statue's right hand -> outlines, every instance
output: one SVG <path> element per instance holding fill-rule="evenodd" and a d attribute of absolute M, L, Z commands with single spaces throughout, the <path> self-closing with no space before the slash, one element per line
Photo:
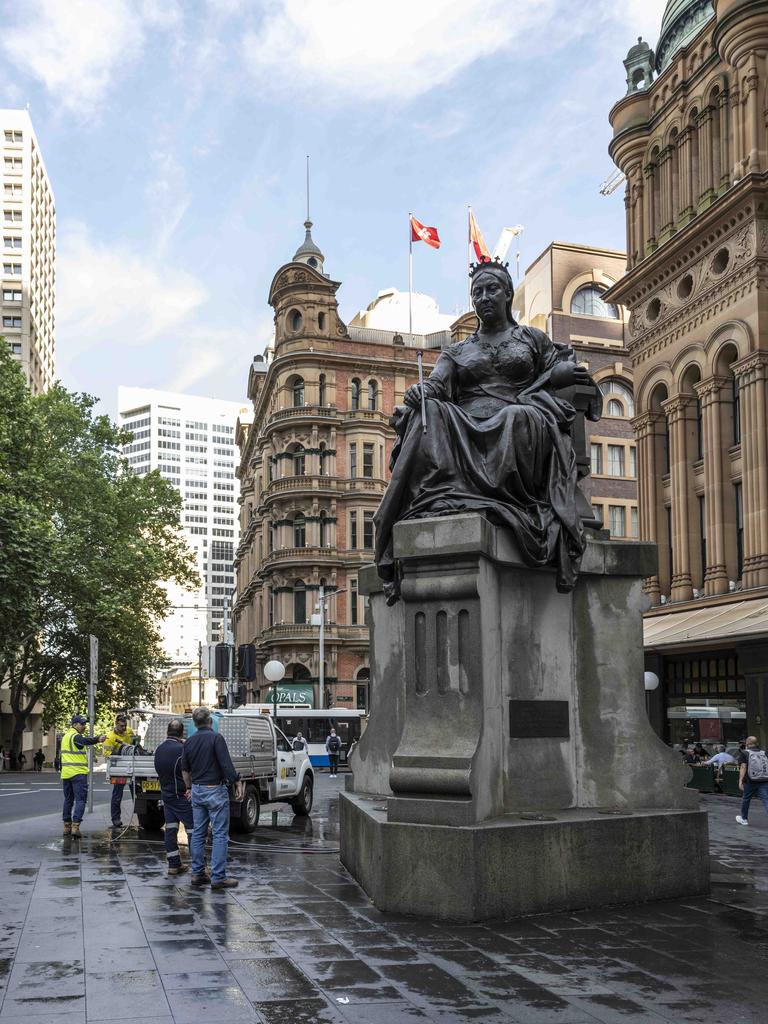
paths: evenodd
<path fill-rule="evenodd" d="M 421 387 L 417 384 L 413 384 L 404 392 L 404 400 L 405 404 L 414 409 L 420 408 L 421 404 Z"/>

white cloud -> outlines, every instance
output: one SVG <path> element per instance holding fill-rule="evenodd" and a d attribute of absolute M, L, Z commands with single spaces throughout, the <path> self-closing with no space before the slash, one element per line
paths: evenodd
<path fill-rule="evenodd" d="M 77 222 L 60 227 L 57 260 L 57 330 L 65 345 L 68 356 L 103 346 L 142 346 L 179 329 L 207 299 L 206 289 L 196 278 L 148 256 L 145 248 L 140 255 L 125 244 L 112 245 L 93 241 L 85 227 Z"/>
<path fill-rule="evenodd" d="M 82 116 L 91 116 L 109 88 L 117 70 L 138 57 L 142 50 L 147 29 L 168 30 L 178 23 L 179 13 L 175 0 L 141 0 L 137 3 L 126 0 L 30 0 L 19 8 L 22 14 L 15 24 L 4 26 L 0 44 L 7 58 L 20 69 L 40 81 L 51 95 L 64 107 Z"/>
<path fill-rule="evenodd" d="M 310 87 L 364 99 L 407 100 L 450 81 L 456 74 L 479 59 L 509 48 L 515 40 L 524 46 L 530 31 L 548 22 L 557 7 L 555 0 L 404 0 L 391 0 L 386 5 L 350 0 L 319 4 L 314 0 L 281 0 L 270 7 L 259 30 L 246 33 L 243 42 L 245 59 L 251 73 L 262 82 L 302 89 Z"/>

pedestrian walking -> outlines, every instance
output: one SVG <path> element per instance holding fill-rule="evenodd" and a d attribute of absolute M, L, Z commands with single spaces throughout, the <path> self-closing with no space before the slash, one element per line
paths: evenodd
<path fill-rule="evenodd" d="M 329 777 L 333 778 L 337 776 L 339 759 L 339 755 L 341 748 L 341 742 L 334 728 L 331 728 L 330 734 L 327 736 L 325 745 L 329 758 Z"/>
<path fill-rule="evenodd" d="M 18 757 L 18 761 L 19 771 L 23 771 L 25 768 L 27 759 L 25 753 L 21 752 Z"/>
<path fill-rule="evenodd" d="M 292 741 L 292 749 L 296 752 L 302 752 L 300 751 L 308 752 L 308 745 L 300 730 Z"/>
<path fill-rule="evenodd" d="M 739 774 L 739 787 L 743 794 L 740 814 L 736 816 L 736 820 L 739 824 L 744 826 L 748 825 L 748 816 L 750 803 L 753 797 L 757 796 L 768 812 L 768 757 L 765 752 L 760 746 L 757 737 L 751 736 L 746 739 L 745 749 L 738 754 Z"/>
<path fill-rule="evenodd" d="M 165 827 L 164 836 L 169 876 L 176 876 L 186 872 L 189 867 L 182 863 L 178 845 L 178 829 L 180 823 L 184 825 L 190 844 L 193 833 L 194 822 L 190 791 L 185 784 L 181 766 L 184 743 L 184 722 L 179 719 L 174 719 L 167 725 L 167 739 L 156 748 L 154 758 L 155 769 L 159 779 L 165 819 Z"/>
<path fill-rule="evenodd" d="M 118 752 L 123 745 L 129 745 L 133 743 L 134 735 L 132 730 L 128 725 L 126 714 L 120 713 L 116 715 L 113 729 L 107 734 L 104 746 L 104 753 L 107 758 Z M 122 828 L 121 813 L 122 800 L 126 781 L 125 779 L 114 779 L 112 783 L 112 790 L 110 807 L 112 826 L 116 828 Z M 133 798 L 134 794 L 133 783 L 131 783 L 130 791 Z"/>
<path fill-rule="evenodd" d="M 183 747 L 181 766 L 185 785 L 191 792 L 194 827 L 191 842 L 192 868 L 191 884 L 198 886 L 210 884 L 212 889 L 235 888 L 239 881 L 227 877 L 226 868 L 230 814 L 228 784 L 235 786 L 235 798 L 240 801 L 243 796 L 243 785 L 235 769 L 223 736 L 213 731 L 211 714 L 208 708 L 200 707 L 193 710 L 192 719 L 197 731 L 187 740 Z M 213 834 L 211 875 L 206 874 L 205 844 L 210 823 Z"/>
<path fill-rule="evenodd" d="M 38 749 L 34 756 L 33 760 L 34 766 L 36 772 L 41 772 L 45 759 L 42 749 Z"/>
<path fill-rule="evenodd" d="M 87 721 L 83 715 L 72 715 L 70 728 L 64 733 L 61 743 L 61 777 L 64 795 L 63 816 L 63 835 L 78 838 L 80 834 L 80 826 L 84 813 L 88 790 L 88 758 L 87 747 L 102 743 L 107 736 L 89 737 L 83 735 Z"/>

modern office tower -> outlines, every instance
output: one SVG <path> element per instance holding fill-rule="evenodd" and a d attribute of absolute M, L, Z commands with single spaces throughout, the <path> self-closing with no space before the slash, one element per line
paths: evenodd
<path fill-rule="evenodd" d="M 234 587 L 233 560 L 239 537 L 236 470 L 235 426 L 239 415 L 249 408 L 236 403 L 176 393 L 121 386 L 118 392 L 119 424 L 132 432 L 132 441 L 123 448 L 132 471 L 141 476 L 155 469 L 178 490 L 183 499 L 182 527 L 196 555 L 202 585 L 199 591 L 183 591 L 176 587 L 169 589 L 172 610 L 163 627 L 166 653 L 173 664 L 186 665 L 198 659 L 198 644 L 214 642 L 221 638 L 226 609 Z"/>
<path fill-rule="evenodd" d="M 629 309 L 628 346 L 633 366 L 641 539 L 657 545 L 658 569 L 644 583 L 651 608 L 645 618 L 646 666 L 662 683 L 649 697 L 650 716 L 664 738 L 735 742 L 751 733 L 768 742 L 768 224 L 768 136 L 765 114 L 768 5 L 734 0 L 668 0 L 655 50 L 641 40 L 626 56 L 627 92 L 611 109 L 611 155 L 626 180 L 627 271 L 604 297 Z"/>
<path fill-rule="evenodd" d="M 2 333 L 13 355 L 20 361 L 33 394 L 49 388 L 54 378 L 55 320 L 55 273 L 56 221 L 54 197 L 29 114 L 26 110 L 2 109 L 0 115 L 3 138 L 3 228 Z"/>

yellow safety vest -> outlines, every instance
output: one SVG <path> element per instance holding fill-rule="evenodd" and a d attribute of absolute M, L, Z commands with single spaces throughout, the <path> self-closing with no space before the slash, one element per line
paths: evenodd
<path fill-rule="evenodd" d="M 117 748 L 123 745 L 132 743 L 134 735 L 131 727 L 126 727 L 125 733 L 119 734 L 113 729 L 109 732 L 103 745 L 103 749 L 105 757 L 109 757 L 115 752 Z"/>
<path fill-rule="evenodd" d="M 74 737 L 79 733 L 73 728 L 69 728 L 62 737 L 61 746 L 61 779 L 68 779 L 78 775 L 88 773 L 88 759 L 87 748 L 79 749 L 74 745 Z"/>

